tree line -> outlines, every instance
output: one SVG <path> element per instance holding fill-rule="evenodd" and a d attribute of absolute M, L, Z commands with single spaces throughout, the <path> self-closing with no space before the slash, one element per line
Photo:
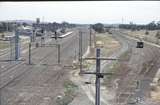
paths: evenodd
<path fill-rule="evenodd" d="M 3 32 L 10 31 L 10 32 L 15 30 L 16 28 L 17 27 L 22 26 L 26 27 L 24 26 L 32 26 L 34 28 L 42 28 L 48 31 L 54 31 L 60 28 L 62 28 L 64 30 L 66 28 L 71 28 L 76 26 L 77 25 L 66 22 L 59 23 L 55 22 L 51 23 L 42 23 L 38 24 L 34 23 L 31 25 L 27 23 L 23 22 L 24 23 L 12 22 L 0 22 L 0 32 Z"/>
<path fill-rule="evenodd" d="M 145 25 L 143 25 L 133 24 L 132 22 L 129 24 L 121 24 L 120 23 L 119 28 L 126 29 L 131 29 L 132 31 L 137 30 L 145 29 L 146 30 L 159 30 L 160 28 L 160 21 L 157 22 L 153 21 Z"/>
<path fill-rule="evenodd" d="M 132 31 L 145 29 L 146 30 L 160 30 L 160 21 L 157 22 L 153 21 L 149 23 L 144 25 L 138 24 L 134 24 L 131 22 L 128 24 L 119 24 L 119 28 L 125 29 L 129 29 L 132 30 Z M 107 31 L 105 30 L 111 29 L 109 28 L 113 28 L 113 26 L 111 26 L 111 25 L 107 27 L 105 26 L 103 26 L 105 25 L 101 23 L 97 23 L 90 26 L 97 32 L 102 33 Z"/>

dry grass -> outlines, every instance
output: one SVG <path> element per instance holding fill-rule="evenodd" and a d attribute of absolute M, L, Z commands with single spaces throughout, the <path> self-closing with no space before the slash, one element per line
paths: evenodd
<path fill-rule="evenodd" d="M 147 35 L 145 35 L 146 30 L 134 31 L 126 30 L 127 33 L 132 36 L 144 37 L 145 36 L 155 37 L 156 34 L 158 30 L 151 31 L 147 31 L 150 33 Z"/>
<path fill-rule="evenodd" d="M 114 80 L 120 76 L 118 75 L 123 75 L 126 73 L 123 73 L 128 71 L 128 67 L 125 62 L 119 62 L 116 61 L 112 63 L 113 64 L 109 66 L 111 67 L 108 69 L 108 73 L 109 72 L 113 73 L 113 75 L 106 76 L 104 79 L 104 85 L 108 87 L 112 87 L 113 83 Z M 131 56 L 131 50 L 129 50 L 127 51 L 120 56 L 119 58 L 122 59 L 122 57 L 125 61 L 126 59 L 126 62 L 129 61 L 129 60 Z M 122 73 L 124 74 L 121 74 Z"/>
<path fill-rule="evenodd" d="M 102 47 L 101 50 L 101 56 L 104 57 L 108 57 L 109 56 L 118 49 L 120 48 L 120 45 L 118 41 L 117 41 L 113 38 L 112 38 L 111 34 L 105 33 L 101 33 L 103 34 L 96 34 L 96 42 L 98 41 L 102 41 L 100 42 L 104 43 L 103 49 Z M 83 68 L 84 70 L 88 70 L 92 65 L 96 65 L 96 61 L 94 60 L 85 60 L 87 61 L 83 61 Z M 95 57 L 96 55 L 95 50 L 97 49 L 93 48 L 92 47 L 90 54 L 89 53 L 88 57 Z"/>
<path fill-rule="evenodd" d="M 152 91 L 151 92 L 151 98 L 155 101 L 159 101 L 160 103 L 160 87 L 159 86 L 157 87 Z"/>
<path fill-rule="evenodd" d="M 155 101 L 159 101 L 160 103 L 160 68 L 155 76 L 154 80 L 153 78 L 153 83 L 151 83 L 151 91 L 152 89 L 151 94 L 151 98 Z"/>
<path fill-rule="evenodd" d="M 64 84 L 64 97 L 63 95 L 61 99 L 57 99 L 57 101 L 56 99 L 57 105 L 67 105 L 73 100 L 77 93 L 76 91 L 78 88 L 77 84 L 76 86 L 72 81 L 66 81 Z"/>
<path fill-rule="evenodd" d="M 147 30 L 149 33 L 148 35 L 145 34 L 146 30 L 134 31 L 127 30 L 123 31 L 128 34 L 128 35 L 136 38 L 140 38 L 146 41 L 148 41 L 154 43 L 159 44 L 159 42 L 157 38 L 155 37 L 157 32 L 160 30 L 156 30 L 152 31 Z"/>
<path fill-rule="evenodd" d="M 113 52 L 119 48 L 120 48 L 120 45 L 118 41 L 117 42 L 114 38 L 113 39 L 111 35 L 107 33 L 102 33 L 104 34 L 97 34 L 96 37 L 96 41 L 102 41 L 102 42 L 104 45 L 102 49 L 102 51 L 101 55 L 104 56 L 108 56 L 112 54 Z"/>
<path fill-rule="evenodd" d="M 0 49 L 4 49 L 9 47 L 9 42 L 0 41 Z"/>

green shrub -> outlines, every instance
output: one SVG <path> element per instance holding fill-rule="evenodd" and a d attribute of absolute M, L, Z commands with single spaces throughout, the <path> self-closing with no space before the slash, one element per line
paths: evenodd
<path fill-rule="evenodd" d="M 72 81 L 66 81 L 64 84 L 64 95 L 61 99 L 57 99 L 57 101 L 56 99 L 57 105 L 68 105 L 71 101 L 72 103 L 72 101 L 76 95 L 77 94 L 76 91 L 78 88 L 77 84 L 76 86 Z"/>
<path fill-rule="evenodd" d="M 147 31 L 146 30 L 145 35 L 148 35 L 150 33 Z"/>

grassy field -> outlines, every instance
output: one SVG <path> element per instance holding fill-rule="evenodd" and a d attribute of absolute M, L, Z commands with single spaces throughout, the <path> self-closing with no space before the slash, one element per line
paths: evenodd
<path fill-rule="evenodd" d="M 10 47 L 9 46 L 9 42 L 2 41 L 0 40 L 0 50 L 3 49 Z M 0 33 L 0 38 L 1 38 L 3 34 L 6 34 L 4 33 Z"/>
<path fill-rule="evenodd" d="M 0 49 L 4 49 L 9 47 L 9 42 L 0 41 Z"/>
<path fill-rule="evenodd" d="M 96 34 L 96 42 L 99 41 L 100 41 L 104 44 L 102 48 L 101 49 L 101 56 L 103 57 L 107 57 L 113 53 L 115 51 L 120 48 L 120 45 L 118 41 L 117 41 L 113 38 L 112 38 L 111 34 L 105 33 L 101 33 L 103 34 Z M 83 61 L 83 68 L 87 68 L 86 69 L 91 67 L 91 66 L 96 64 L 95 60 L 93 61 L 94 60 L 89 60 L 87 61 Z M 95 48 L 91 50 L 94 50 L 92 51 L 91 52 L 88 56 L 89 57 L 95 57 L 96 53 L 95 55 Z"/>
<path fill-rule="evenodd" d="M 101 41 L 104 45 L 103 46 L 101 55 L 104 56 L 108 56 L 113 53 L 116 49 L 120 48 L 120 43 L 119 45 L 118 41 L 117 41 L 111 36 L 112 35 L 107 33 L 104 33 L 100 34 L 96 34 L 96 42 L 99 41 Z"/>
<path fill-rule="evenodd" d="M 160 103 L 160 69 L 159 69 L 155 76 L 155 77 L 150 85 L 152 86 L 151 90 L 152 90 L 150 94 L 151 94 L 151 98 L 155 101 L 159 101 Z"/>
<path fill-rule="evenodd" d="M 56 102 L 57 100 L 57 105 L 67 105 L 73 100 L 77 93 L 76 92 L 77 88 L 78 90 L 78 86 L 76 85 L 71 81 L 66 81 L 64 84 L 64 97 L 63 95 L 61 99 L 57 99 Z"/>

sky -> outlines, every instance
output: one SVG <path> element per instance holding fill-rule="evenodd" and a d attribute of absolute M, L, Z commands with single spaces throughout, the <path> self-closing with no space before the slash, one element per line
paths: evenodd
<path fill-rule="evenodd" d="M 155 21 L 160 21 L 160 1 L 69 1 L 71 2 L 62 1 L 58 2 L 54 1 L 54 2 L 49 1 L 47 2 L 0 2 L 0 21 L 7 20 L 35 20 L 39 17 L 41 21 L 52 22 L 61 22 L 66 21 L 72 23 L 92 24 L 97 23 L 99 22 L 108 24 L 127 23 L 132 22 L 138 24 L 145 24 L 150 22 L 154 20 Z"/>

